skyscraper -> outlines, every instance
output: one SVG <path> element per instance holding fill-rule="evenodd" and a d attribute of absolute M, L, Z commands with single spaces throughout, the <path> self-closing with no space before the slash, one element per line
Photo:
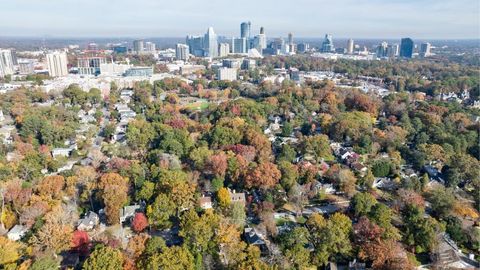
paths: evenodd
<path fill-rule="evenodd" d="M 189 58 L 189 46 L 185 44 L 177 44 L 176 47 L 176 59 L 179 60 L 187 61 Z"/>
<path fill-rule="evenodd" d="M 397 57 L 399 53 L 399 45 L 397 44 L 390 44 L 389 46 L 388 44 L 387 51 L 387 56 L 390 58 Z"/>
<path fill-rule="evenodd" d="M 381 44 L 377 46 L 376 53 L 376 57 L 378 58 L 382 58 L 387 57 L 387 53 L 388 43 L 386 42 L 382 42 Z"/>
<path fill-rule="evenodd" d="M 422 43 L 420 49 L 420 56 L 423 57 L 427 57 L 431 55 L 431 44 L 427 42 L 428 43 Z"/>
<path fill-rule="evenodd" d="M 67 56 L 65 52 L 54 52 L 46 55 L 48 69 L 51 77 L 55 77 L 64 76 L 68 74 L 67 61 Z"/>
<path fill-rule="evenodd" d="M 349 39 L 347 43 L 347 53 L 349 54 L 353 54 L 354 50 L 354 41 L 353 39 Z"/>
<path fill-rule="evenodd" d="M 213 58 L 218 56 L 218 44 L 217 37 L 212 27 L 209 27 L 207 32 L 204 37 L 204 49 L 206 53 L 205 56 Z"/>
<path fill-rule="evenodd" d="M 0 77 L 3 77 L 7 75 L 11 75 L 15 72 L 14 71 L 12 52 L 11 50 L 4 50 L 0 49 Z"/>
<path fill-rule="evenodd" d="M 240 38 L 234 38 L 233 41 L 233 50 L 232 48 L 233 53 L 238 53 L 243 54 L 248 52 L 247 46 L 247 42 L 246 38 L 242 38 L 244 37 Z"/>
<path fill-rule="evenodd" d="M 219 46 L 219 57 L 224 57 L 228 56 L 228 55 L 230 51 L 230 44 L 228 43 L 220 43 Z"/>
<path fill-rule="evenodd" d="M 186 44 L 188 45 L 190 53 L 191 54 L 197 57 L 203 57 L 205 56 L 204 47 L 203 42 L 204 44 L 204 37 L 202 36 L 193 36 L 189 35 L 186 39 Z"/>
<path fill-rule="evenodd" d="M 412 58 L 413 54 L 414 44 L 413 40 L 409 38 L 403 38 L 401 39 L 400 52 L 400 57 L 408 58 Z"/>
<path fill-rule="evenodd" d="M 134 52 L 136 52 L 138 54 L 143 52 L 145 48 L 144 47 L 144 41 L 142 40 L 134 40 L 133 43 L 133 48 Z"/>
<path fill-rule="evenodd" d="M 145 42 L 145 46 L 144 50 L 147 52 L 154 53 L 156 51 L 156 47 L 155 43 L 149 42 Z"/>
<path fill-rule="evenodd" d="M 326 34 L 324 40 L 322 44 L 321 52 L 326 53 L 333 52 L 335 49 L 333 43 L 332 35 L 328 34 Z"/>
<path fill-rule="evenodd" d="M 260 29 L 260 34 L 255 36 L 253 43 L 254 46 L 253 47 L 257 49 L 261 54 L 264 48 L 265 49 L 267 46 L 267 41 L 264 29 L 262 26 Z"/>
<path fill-rule="evenodd" d="M 245 22 L 242 22 L 240 27 L 241 33 L 241 38 L 244 38 L 249 39 L 250 38 L 251 30 L 251 22 L 249 21 Z"/>

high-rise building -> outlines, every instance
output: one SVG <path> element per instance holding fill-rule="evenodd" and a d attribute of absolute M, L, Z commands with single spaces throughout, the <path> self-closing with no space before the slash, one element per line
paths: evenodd
<path fill-rule="evenodd" d="M 300 53 L 304 53 L 308 51 L 309 51 L 310 47 L 311 46 L 307 43 L 301 43 L 297 45 L 297 51 Z"/>
<path fill-rule="evenodd" d="M 105 57 L 101 56 L 88 56 L 86 57 L 82 57 L 78 58 L 78 70 L 79 74 L 84 75 L 99 75 L 101 71 L 100 67 L 102 63 L 103 65 L 107 62 Z"/>
<path fill-rule="evenodd" d="M 151 42 L 145 42 L 145 47 L 144 49 L 146 52 L 153 53 L 156 51 L 156 47 L 155 43 Z"/>
<path fill-rule="evenodd" d="M 326 34 L 324 40 L 322 44 L 321 52 L 325 53 L 334 52 L 335 49 L 333 43 L 332 35 L 328 34 Z"/>
<path fill-rule="evenodd" d="M 376 57 L 378 58 L 382 58 L 387 57 L 388 42 L 382 42 L 381 44 L 377 46 L 376 51 Z"/>
<path fill-rule="evenodd" d="M 245 22 L 242 22 L 240 27 L 241 37 L 242 38 L 249 39 L 251 34 L 251 22 L 249 21 Z"/>
<path fill-rule="evenodd" d="M 431 44 L 427 42 L 428 43 L 422 43 L 420 49 L 420 56 L 423 57 L 427 57 L 431 55 Z"/>
<path fill-rule="evenodd" d="M 263 27 L 261 27 L 260 30 L 260 34 L 256 35 L 253 40 L 253 45 L 252 47 L 257 49 L 261 54 L 263 50 L 263 49 L 267 48 L 267 39 Z"/>
<path fill-rule="evenodd" d="M 413 40 L 410 38 L 403 38 L 401 39 L 400 52 L 400 57 L 408 58 L 412 58 L 413 54 L 414 44 Z"/>
<path fill-rule="evenodd" d="M 133 51 L 138 54 L 143 52 L 145 49 L 144 44 L 144 40 L 134 40 L 133 43 Z"/>
<path fill-rule="evenodd" d="M 353 39 L 349 39 L 347 43 L 347 53 L 349 54 L 353 54 L 354 50 L 354 41 Z"/>
<path fill-rule="evenodd" d="M 12 50 L 0 49 L 0 77 L 3 77 L 7 75 L 12 75 L 14 72 L 14 65 L 13 63 Z"/>
<path fill-rule="evenodd" d="M 209 57 L 214 58 L 218 56 L 218 43 L 217 36 L 214 31 L 212 27 L 209 27 L 207 32 L 204 37 L 204 44 L 205 56 Z"/>
<path fill-rule="evenodd" d="M 246 38 L 242 38 L 244 37 L 240 38 L 234 38 L 232 44 L 233 42 L 233 53 L 238 53 L 242 54 L 247 53 L 248 49 L 247 48 L 247 42 Z"/>
<path fill-rule="evenodd" d="M 54 52 L 46 55 L 48 70 L 49 70 L 49 74 L 51 77 L 55 77 L 64 76 L 68 75 L 67 60 L 67 54 L 64 52 Z"/>
<path fill-rule="evenodd" d="M 399 45 L 397 44 L 389 44 L 387 48 L 387 57 L 392 58 L 397 57 L 399 53 Z"/>
<path fill-rule="evenodd" d="M 185 44 L 177 44 L 176 47 L 176 59 L 179 60 L 188 61 L 189 57 L 189 46 Z"/>
<path fill-rule="evenodd" d="M 228 56 L 228 55 L 230 52 L 230 44 L 228 43 L 220 43 L 219 46 L 219 57 L 224 57 Z"/>
<path fill-rule="evenodd" d="M 33 60 L 29 59 L 22 59 L 18 60 L 19 73 L 22 74 L 26 75 L 35 73 L 34 72 L 34 65 Z"/>
<path fill-rule="evenodd" d="M 18 65 L 18 61 L 16 49 L 12 48 L 11 50 L 10 48 L 11 52 L 13 65 Z"/>
<path fill-rule="evenodd" d="M 186 39 L 186 44 L 188 45 L 190 53 L 191 54 L 197 57 L 203 57 L 205 56 L 204 47 L 203 42 L 204 44 L 204 37 L 202 36 L 193 36 L 189 35 Z"/>

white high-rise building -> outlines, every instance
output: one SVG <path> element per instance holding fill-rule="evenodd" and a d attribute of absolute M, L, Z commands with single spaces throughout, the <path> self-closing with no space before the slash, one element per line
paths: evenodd
<path fill-rule="evenodd" d="M 68 70 L 67 65 L 68 63 L 67 58 L 67 54 L 64 52 L 54 52 L 46 55 L 48 69 L 51 77 L 55 77 L 64 76 L 68 75 Z"/>
<path fill-rule="evenodd" d="M 354 41 L 353 39 L 349 39 L 347 43 L 347 53 L 349 54 L 353 54 L 354 50 Z"/>
<path fill-rule="evenodd" d="M 228 43 L 220 43 L 219 46 L 219 57 L 224 57 L 228 56 L 228 55 L 230 51 L 230 44 Z"/>
<path fill-rule="evenodd" d="M 7 75 L 11 75 L 15 72 L 14 71 L 12 52 L 11 50 L 1 49 L 0 50 L 0 77 L 3 77 Z"/>
<path fill-rule="evenodd" d="M 420 56 L 423 57 L 427 57 L 431 55 L 431 44 L 427 42 L 428 43 L 422 43 L 420 49 Z"/>
<path fill-rule="evenodd" d="M 217 36 L 214 31 L 212 27 L 209 27 L 207 33 L 205 34 L 204 41 L 204 49 L 206 53 L 206 56 L 209 57 L 214 58 L 218 56 L 218 45 Z"/>
<path fill-rule="evenodd" d="M 188 61 L 189 57 L 189 46 L 185 44 L 177 44 L 176 47 L 176 59 L 179 60 Z"/>
<path fill-rule="evenodd" d="M 155 43 L 151 42 L 145 42 L 145 51 L 147 52 L 154 53 L 156 51 L 156 47 Z"/>

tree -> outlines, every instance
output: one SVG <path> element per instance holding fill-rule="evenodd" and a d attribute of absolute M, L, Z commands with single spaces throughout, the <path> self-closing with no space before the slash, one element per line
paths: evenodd
<path fill-rule="evenodd" d="M 130 146 L 136 150 L 145 150 L 151 142 L 155 136 L 155 131 L 151 125 L 151 124 L 144 120 L 134 120 L 128 123 L 126 134 L 127 141 Z"/>
<path fill-rule="evenodd" d="M 0 237 L 0 265 L 6 265 L 12 263 L 13 263 L 19 259 L 20 257 L 22 245 L 19 243 L 12 241 L 5 237 L 1 236 Z"/>
<path fill-rule="evenodd" d="M 123 270 L 123 262 L 124 260 L 121 252 L 120 251 L 108 246 L 99 245 L 95 249 L 90 255 L 84 263 L 82 269 L 85 270 Z"/>
<path fill-rule="evenodd" d="M 147 206 L 147 216 L 151 223 L 154 227 L 162 229 L 170 227 L 171 223 L 169 218 L 175 214 L 175 205 L 168 195 L 164 194 L 165 193 L 160 193 L 156 198 L 153 203 Z"/>
<path fill-rule="evenodd" d="M 305 139 L 302 144 L 302 148 L 304 153 L 308 153 L 313 154 L 315 158 L 317 161 L 324 160 L 333 160 L 332 150 L 331 149 L 329 144 L 329 140 L 328 136 L 322 134 L 322 135 L 309 136 L 305 138 Z"/>
<path fill-rule="evenodd" d="M 105 205 L 105 212 L 107 216 L 107 221 L 111 224 L 117 224 L 120 222 L 119 217 L 119 211 L 128 200 L 127 193 L 129 188 L 128 181 L 117 173 L 106 173 L 100 178 L 99 187 L 101 191 L 101 196 Z"/>
<path fill-rule="evenodd" d="M 148 270 L 166 269 L 177 270 L 194 270 L 194 258 L 190 252 L 184 247 L 177 246 L 173 246 L 165 249 L 160 253 L 152 255 L 149 260 L 144 263 L 141 268 Z"/>
<path fill-rule="evenodd" d="M 425 218 L 423 209 L 416 206 L 410 204 L 406 206 L 402 212 L 403 219 L 405 223 L 404 236 L 406 244 L 414 248 L 417 253 L 432 251 L 435 246 L 436 236 L 436 224 L 432 218 Z"/>
<path fill-rule="evenodd" d="M 376 199 L 371 194 L 362 192 L 359 192 L 353 196 L 351 203 L 351 207 L 357 217 L 364 216 L 369 214 L 373 206 L 375 206 L 377 203 Z"/>
<path fill-rule="evenodd" d="M 313 254 L 312 253 L 314 263 L 320 265 L 324 265 L 328 263 L 329 259 L 334 256 L 347 256 L 350 254 L 352 247 L 350 241 L 350 235 L 352 231 L 352 224 L 350 219 L 346 216 L 336 212 L 327 222 L 321 215 L 314 213 L 309 218 L 306 224 L 310 231 L 312 242 L 316 248 Z"/>
<path fill-rule="evenodd" d="M 245 178 L 245 183 L 246 187 L 250 188 L 255 187 L 266 189 L 271 188 L 276 185 L 281 177 L 281 173 L 275 164 L 268 162 L 264 162 L 266 163 L 261 163 L 253 169 L 251 169 Z"/>
<path fill-rule="evenodd" d="M 45 198 L 58 198 L 62 195 L 60 193 L 63 188 L 65 184 L 65 180 L 63 176 L 57 175 L 51 175 L 53 176 L 48 176 L 43 179 L 37 186 L 38 191 L 41 196 Z"/>
<path fill-rule="evenodd" d="M 226 208 L 230 205 L 231 201 L 230 193 L 228 189 L 223 187 L 219 189 L 217 193 L 218 203 L 219 201 L 219 206 L 225 209 Z"/>
<path fill-rule="evenodd" d="M 59 254 L 60 252 L 71 248 L 73 229 L 69 222 L 73 218 L 72 213 L 68 212 L 63 207 L 58 206 L 54 208 L 44 216 L 44 223 L 29 240 L 29 243 L 41 251 L 52 251 Z"/>
<path fill-rule="evenodd" d="M 431 207 L 433 211 L 438 217 L 442 218 L 446 217 L 453 208 L 455 200 L 455 197 L 451 189 L 449 189 L 442 187 L 438 187 L 438 188 L 431 190 L 429 196 L 429 200 L 431 204 Z"/>
<path fill-rule="evenodd" d="M 296 183 L 299 176 L 298 168 L 294 165 L 291 163 L 287 161 L 280 161 L 278 165 L 282 176 L 280 182 L 283 188 L 287 191 Z"/>
<path fill-rule="evenodd" d="M 219 220 L 218 216 L 213 213 L 213 211 L 207 211 L 200 216 L 193 210 L 189 210 L 184 212 L 181 218 L 179 235 L 184 238 L 185 244 L 196 254 L 201 254 L 209 249 L 208 247 L 213 239 Z"/>
<path fill-rule="evenodd" d="M 36 258 L 35 260 L 31 266 L 30 266 L 29 270 L 47 270 L 56 269 L 60 268 L 60 264 L 58 260 L 49 256 L 42 256 L 44 257 Z"/>
<path fill-rule="evenodd" d="M 294 148 L 288 144 L 283 144 L 281 150 L 281 151 L 277 158 L 278 161 L 284 161 L 293 162 L 296 157 L 296 152 Z"/>
<path fill-rule="evenodd" d="M 208 169 L 211 173 L 217 177 L 224 177 L 227 169 L 227 157 L 225 153 L 224 152 L 220 152 L 220 153 L 213 155 L 210 156 L 207 163 L 208 165 Z"/>
<path fill-rule="evenodd" d="M 385 159 L 380 159 L 382 160 L 377 160 L 372 166 L 372 171 L 375 177 L 386 177 L 391 174 L 390 173 L 392 169 L 392 165 L 391 162 Z"/>
<path fill-rule="evenodd" d="M 132 229 L 136 232 L 138 233 L 143 231 L 147 226 L 148 228 L 148 221 L 144 213 L 136 213 L 133 219 L 132 224 Z"/>
<path fill-rule="evenodd" d="M 342 169 L 338 172 L 337 183 L 337 184 L 342 192 L 345 192 L 348 196 L 352 196 L 353 195 L 355 191 L 355 187 L 357 179 L 356 178 L 352 171 L 348 169 Z"/>
<path fill-rule="evenodd" d="M 71 245 L 73 250 L 75 250 L 83 254 L 86 254 L 89 250 L 90 242 L 89 237 L 87 232 L 83 231 L 76 230 L 72 235 L 72 243 Z"/>
<path fill-rule="evenodd" d="M 381 236 L 385 239 L 389 239 L 398 240 L 400 237 L 400 235 L 397 228 L 393 226 L 391 222 L 393 215 L 392 211 L 389 207 L 382 203 L 376 203 L 372 208 L 368 217 L 379 226 L 384 229 L 383 236 Z"/>

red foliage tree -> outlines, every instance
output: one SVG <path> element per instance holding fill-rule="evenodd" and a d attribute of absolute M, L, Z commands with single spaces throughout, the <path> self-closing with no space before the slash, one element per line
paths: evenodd
<path fill-rule="evenodd" d="M 90 241 L 87 232 L 78 230 L 73 233 L 72 238 L 72 249 L 81 253 L 84 254 L 88 253 L 90 245 Z"/>
<path fill-rule="evenodd" d="M 132 224 L 132 229 L 136 232 L 138 233 L 143 231 L 148 225 L 148 221 L 146 216 L 142 213 L 136 213 L 133 219 Z"/>

